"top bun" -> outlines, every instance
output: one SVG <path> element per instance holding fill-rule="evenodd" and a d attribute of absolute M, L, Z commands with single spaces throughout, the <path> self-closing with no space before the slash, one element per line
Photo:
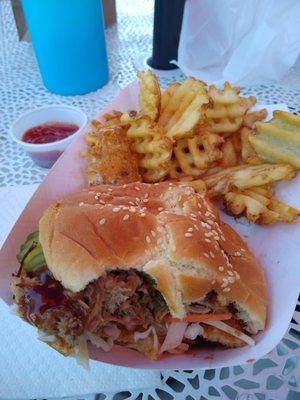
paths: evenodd
<path fill-rule="evenodd" d="M 158 289 L 164 297 L 171 313 L 174 317 L 181 318 L 186 314 L 186 306 L 202 299 L 213 290 L 218 294 L 218 299 L 225 305 L 233 304 L 238 311 L 237 317 L 245 322 L 247 331 L 254 333 L 264 328 L 266 319 L 267 291 L 263 270 L 247 246 L 233 229 L 220 220 L 216 210 L 203 194 L 196 193 L 192 188 L 175 183 L 164 182 L 157 184 L 134 183 L 120 186 L 110 185 L 100 185 L 65 198 L 49 207 L 40 221 L 40 239 L 48 266 L 55 278 L 61 282 L 64 287 L 74 292 L 81 291 L 90 282 L 99 278 L 109 271 L 134 269 L 145 273 L 153 278 Z"/>

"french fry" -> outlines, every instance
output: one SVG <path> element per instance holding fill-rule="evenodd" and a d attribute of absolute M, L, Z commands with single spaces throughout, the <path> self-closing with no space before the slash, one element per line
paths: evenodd
<path fill-rule="evenodd" d="M 174 154 L 179 165 L 184 174 L 192 176 L 198 176 L 207 168 L 209 164 L 221 158 L 222 157 L 222 153 L 219 148 L 224 140 L 218 135 L 203 131 L 192 138 L 178 140 L 174 146 Z"/>
<path fill-rule="evenodd" d="M 281 180 L 288 180 L 293 178 L 297 172 L 291 165 L 285 164 L 262 164 L 260 165 L 243 165 L 231 168 L 227 168 L 213 174 L 205 175 L 202 177 L 208 188 L 208 194 L 212 197 L 223 195 L 235 189 L 246 189 L 258 186 L 268 185 L 269 184 Z"/>
<path fill-rule="evenodd" d="M 275 111 L 273 115 L 273 120 L 266 123 L 256 122 L 256 134 L 249 136 L 249 141 L 259 156 L 265 161 L 277 163 L 288 163 L 294 166 L 295 168 L 300 169 L 300 117 L 286 112 L 279 111 Z"/>
<path fill-rule="evenodd" d="M 256 103 L 256 99 L 252 97 L 246 98 L 239 96 L 239 88 L 231 86 L 229 82 L 225 82 L 224 85 L 223 90 L 219 91 L 216 89 L 215 85 L 211 85 L 208 90 L 210 101 L 205 112 L 209 127 L 209 130 L 214 133 L 220 133 L 226 137 L 238 131 L 242 125 L 244 116 L 250 107 Z"/>
<path fill-rule="evenodd" d="M 261 163 L 261 159 L 259 159 L 256 152 L 250 142 L 249 137 L 253 135 L 253 130 L 250 128 L 246 127 L 242 127 L 240 131 L 241 145 L 241 155 L 243 162 L 250 164 L 257 164 Z"/>
<path fill-rule="evenodd" d="M 264 193 L 260 193 L 256 190 L 248 189 L 243 191 L 237 190 L 225 194 L 224 199 L 224 204 L 226 211 L 235 216 L 244 216 L 251 222 L 255 222 L 262 225 L 268 225 L 277 222 L 286 222 L 291 223 L 300 215 L 300 211 L 283 203 L 271 198 L 270 194 L 266 188 L 261 188 Z"/>
<path fill-rule="evenodd" d="M 261 121 L 267 117 L 267 113 L 268 114 L 266 109 L 263 109 L 255 111 L 249 112 L 248 112 L 244 115 L 243 120 L 243 126 L 247 127 L 248 128 L 254 128 L 256 122 Z"/>
<path fill-rule="evenodd" d="M 170 85 L 169 85 L 163 93 L 162 92 L 161 99 L 161 114 L 163 114 L 165 109 L 171 98 L 180 85 L 179 83 L 175 83 Z"/>
<path fill-rule="evenodd" d="M 171 156 L 172 154 L 172 142 L 164 134 L 163 128 L 159 125 L 155 123 L 147 116 L 141 116 L 131 119 L 129 116 L 123 115 L 121 119 L 123 123 L 129 123 L 129 127 L 127 131 L 127 137 L 131 139 L 132 141 L 131 149 L 139 155 L 139 165 L 143 178 L 145 182 L 157 182 L 161 180 L 169 173 Z"/>
<path fill-rule="evenodd" d="M 188 138 L 193 136 L 195 128 L 200 122 L 204 115 L 204 104 L 208 103 L 208 96 L 206 92 L 204 83 L 193 78 L 187 78 L 182 84 L 177 87 L 172 89 L 172 93 L 168 98 L 168 102 L 164 103 L 164 107 L 159 119 L 159 124 L 165 128 L 166 136 L 174 141 L 181 138 Z"/>
<path fill-rule="evenodd" d="M 161 103 L 161 93 L 159 84 L 157 79 L 155 75 L 150 71 L 140 72 L 138 73 L 140 88 L 139 102 L 140 104 L 140 114 L 147 116 L 153 121 L 157 121 L 159 116 Z"/>
<path fill-rule="evenodd" d="M 226 139 L 221 148 L 222 156 L 222 157 L 219 162 L 219 164 L 223 167 L 232 167 L 237 165 L 239 160 L 238 159 L 238 153 L 236 150 L 232 140 L 228 139 Z"/>
<path fill-rule="evenodd" d="M 93 123 L 93 129 L 86 137 L 88 148 L 83 155 L 91 160 L 86 170 L 89 186 L 97 185 L 101 183 L 119 184 L 141 181 L 141 176 L 138 169 L 138 158 L 136 154 L 132 152 L 130 148 L 131 142 L 126 136 L 125 130 L 120 126 L 106 126 L 101 124 Z"/>

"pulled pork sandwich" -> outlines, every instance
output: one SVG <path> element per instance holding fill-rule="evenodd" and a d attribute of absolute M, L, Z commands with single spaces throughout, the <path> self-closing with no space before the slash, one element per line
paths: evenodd
<path fill-rule="evenodd" d="M 114 343 L 135 349 L 154 359 L 159 358 L 164 352 L 179 353 L 187 351 L 190 346 L 200 346 L 206 341 L 219 343 L 227 347 L 237 347 L 254 344 L 252 336 L 265 328 L 267 301 L 267 289 L 262 269 L 243 241 L 230 227 L 220 220 L 217 212 L 203 194 L 196 193 L 193 188 L 174 183 L 163 182 L 155 185 L 139 183 L 120 186 L 101 185 L 65 198 L 49 207 L 41 218 L 38 232 L 29 236 L 19 252 L 20 269 L 13 278 L 12 286 L 19 313 L 25 320 L 34 325 L 42 332 L 42 339 L 65 355 L 76 355 L 88 341 L 108 352 Z"/>

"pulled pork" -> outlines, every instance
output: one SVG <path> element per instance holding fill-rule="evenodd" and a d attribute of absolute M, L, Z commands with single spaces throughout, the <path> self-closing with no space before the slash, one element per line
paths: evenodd
<path fill-rule="evenodd" d="M 23 318 L 47 334 L 52 335 L 65 342 L 69 348 L 76 343 L 76 338 L 88 332 L 88 338 L 93 338 L 96 345 L 100 340 L 111 341 L 112 336 L 117 344 L 125 344 L 136 348 L 134 333 L 144 331 L 153 325 L 161 343 L 166 333 L 166 327 L 163 321 L 164 316 L 168 313 L 168 309 L 162 296 L 155 288 L 151 279 L 142 273 L 131 270 L 127 271 L 114 271 L 91 283 L 81 292 L 75 293 L 65 289 L 53 276 L 48 268 L 42 268 L 33 273 L 23 273 L 18 277 L 14 278 L 15 293 L 20 312 Z M 151 351 L 151 346 L 146 346 L 145 351 L 148 355 Z"/>

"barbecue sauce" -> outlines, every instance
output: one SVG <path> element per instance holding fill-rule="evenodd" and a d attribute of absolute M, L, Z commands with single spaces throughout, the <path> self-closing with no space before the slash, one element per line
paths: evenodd
<path fill-rule="evenodd" d="M 43 315 L 50 309 L 56 308 L 58 307 L 67 305 L 68 302 L 66 297 L 64 294 L 64 289 L 62 285 L 56 280 L 54 278 L 49 269 L 46 269 L 39 274 L 39 283 L 26 292 L 24 305 L 25 307 L 25 315 L 27 320 L 35 323 L 43 319 Z"/>

